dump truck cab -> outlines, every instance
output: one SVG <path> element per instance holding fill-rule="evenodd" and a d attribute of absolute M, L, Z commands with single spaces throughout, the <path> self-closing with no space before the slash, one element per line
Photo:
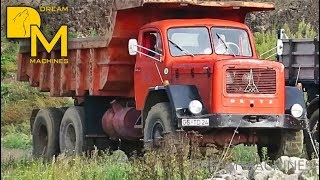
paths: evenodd
<path fill-rule="evenodd" d="M 148 99 L 148 94 L 150 87 L 154 87 L 160 85 L 165 81 L 171 85 L 195 85 L 204 105 L 206 113 L 243 114 L 272 114 L 277 115 L 284 114 L 285 110 L 285 99 L 284 68 L 281 63 L 258 59 L 252 34 L 250 30 L 245 24 L 228 20 L 212 19 L 190 19 L 184 20 L 174 19 L 154 22 L 146 25 L 141 28 L 138 39 L 139 48 L 136 60 L 134 76 L 135 82 L 135 93 L 137 109 L 143 110 L 145 103 Z"/>
<path fill-rule="evenodd" d="M 242 132 L 234 143 L 257 144 L 264 146 L 272 141 L 277 137 L 282 136 L 281 129 L 298 130 L 305 128 L 305 120 L 306 113 L 302 94 L 297 88 L 285 87 L 284 68 L 283 64 L 274 61 L 259 59 L 255 47 L 253 36 L 249 28 L 243 23 L 229 20 L 215 19 L 172 19 L 153 22 L 145 25 L 140 29 L 138 40 L 130 39 L 128 46 L 131 55 L 136 55 L 134 78 L 136 108 L 142 111 L 142 127 L 149 129 L 148 119 L 150 111 L 160 103 L 168 102 L 174 129 L 181 128 L 188 130 L 197 130 L 202 133 L 204 138 L 201 145 L 214 144 L 225 147 L 226 140 L 231 138 L 233 132 L 224 129 L 240 128 Z M 154 133 L 158 134 L 163 128 L 155 129 Z M 222 136 L 213 135 L 221 132 Z M 153 123 L 151 126 L 156 127 Z"/>

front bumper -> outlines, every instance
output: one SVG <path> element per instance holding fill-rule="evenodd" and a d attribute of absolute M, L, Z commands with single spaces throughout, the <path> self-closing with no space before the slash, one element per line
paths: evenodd
<path fill-rule="evenodd" d="M 306 124 L 304 119 L 298 119 L 288 114 L 274 115 L 252 115 L 236 114 L 238 115 L 230 114 L 205 114 L 207 115 L 194 116 L 182 117 L 178 117 L 178 127 L 181 128 L 193 127 L 202 128 L 247 128 L 270 129 L 292 129 L 301 130 L 306 128 Z M 188 119 L 195 121 L 195 119 L 199 119 L 199 126 L 196 122 L 197 125 L 186 125 L 186 123 L 183 124 L 182 121 L 188 121 Z M 208 124 L 201 123 L 201 119 L 210 119 Z"/>

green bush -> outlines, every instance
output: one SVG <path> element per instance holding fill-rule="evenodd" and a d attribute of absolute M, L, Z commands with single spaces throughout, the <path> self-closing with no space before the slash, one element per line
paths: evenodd
<path fill-rule="evenodd" d="M 257 147 L 255 146 L 245 146 L 241 144 L 236 146 L 232 149 L 233 159 L 235 163 L 248 163 L 259 162 L 259 157 L 257 153 Z"/>
<path fill-rule="evenodd" d="M 1 138 L 1 146 L 7 148 L 23 149 L 27 149 L 31 148 L 31 139 L 30 135 L 24 134 L 25 133 L 12 132 L 14 133 L 9 133 Z"/>
<path fill-rule="evenodd" d="M 275 26 L 273 29 L 265 32 L 258 32 L 254 33 L 254 36 L 256 48 L 258 55 L 264 55 L 259 57 L 261 58 L 267 58 L 273 60 L 277 59 L 276 58 L 275 51 L 277 50 L 272 48 L 276 47 L 277 39 L 277 29 Z M 296 32 L 292 32 L 287 24 L 284 24 L 284 26 L 279 28 L 283 28 L 288 38 L 314 38 L 317 36 L 317 32 L 314 30 L 310 23 L 306 23 L 304 20 L 300 22 L 298 26 L 298 30 Z M 268 53 L 264 54 L 266 52 L 271 49 L 274 49 L 273 50 Z"/>
<path fill-rule="evenodd" d="M 9 42 L 5 37 L 1 37 L 1 79 L 3 79 L 9 72 L 13 72 L 16 71 L 17 67 L 16 66 L 17 55 L 19 48 L 19 43 L 15 41 L 13 41 Z"/>
<path fill-rule="evenodd" d="M 28 85 L 30 84 L 23 82 L 12 82 L 10 83 L 1 83 L 1 121 L 2 125 L 15 124 L 20 124 L 24 122 L 28 122 L 31 114 L 32 110 L 37 108 L 69 106 L 73 103 L 71 98 L 57 97 L 49 97 L 47 93 L 40 92 L 35 88 Z"/>

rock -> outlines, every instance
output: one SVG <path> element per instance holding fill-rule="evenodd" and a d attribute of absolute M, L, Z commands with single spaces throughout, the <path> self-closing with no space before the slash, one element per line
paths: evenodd
<path fill-rule="evenodd" d="M 236 175 L 234 176 L 235 180 L 248 180 L 248 177 L 247 177 L 243 175 Z"/>
<path fill-rule="evenodd" d="M 279 170 L 280 170 L 285 173 L 291 168 L 288 167 L 290 160 L 291 159 L 287 156 L 282 156 L 275 161 L 275 164 Z"/>
<path fill-rule="evenodd" d="M 275 163 L 278 168 L 283 172 L 287 174 L 298 174 L 307 169 L 307 162 L 309 162 L 305 159 L 300 158 L 296 157 L 291 157 L 283 156 L 278 159 L 277 159 Z"/>
<path fill-rule="evenodd" d="M 286 175 L 284 179 L 285 180 L 296 180 L 300 177 L 299 176 L 298 174 L 289 174 L 291 175 Z"/>
<path fill-rule="evenodd" d="M 235 180 L 235 178 L 230 174 L 221 174 L 223 175 L 219 175 L 218 178 L 221 178 L 225 180 Z"/>
<path fill-rule="evenodd" d="M 306 159 L 294 157 L 291 157 L 290 160 L 290 162 L 293 167 L 289 169 L 287 174 L 299 174 L 303 171 L 307 170 L 307 166 L 308 162 Z"/>
<path fill-rule="evenodd" d="M 279 180 L 284 179 L 287 175 L 282 172 L 283 171 L 277 170 L 272 170 L 274 171 L 270 171 L 268 175 L 268 180 Z"/>
<path fill-rule="evenodd" d="M 269 171 L 273 170 L 272 169 L 272 167 L 267 164 L 268 163 L 263 162 L 259 164 L 257 164 L 250 169 L 249 176 L 250 179 L 254 178 L 255 180 L 256 178 L 263 179 L 265 176 L 267 179 Z"/>
<path fill-rule="evenodd" d="M 232 164 L 228 164 L 225 168 L 226 171 L 230 174 L 234 175 L 238 174 L 242 174 L 243 170 L 243 168 L 241 166 L 234 163 L 230 163 Z"/>
<path fill-rule="evenodd" d="M 270 172 L 266 171 L 261 171 L 263 172 L 260 172 L 254 175 L 251 179 L 258 180 L 268 180 L 269 175 L 267 174 Z"/>
<path fill-rule="evenodd" d="M 219 170 L 216 174 L 217 175 L 227 174 L 227 171 L 224 169 Z"/>
<path fill-rule="evenodd" d="M 114 151 L 110 157 L 115 159 L 117 161 L 115 162 L 120 162 L 124 163 L 128 162 L 128 158 L 126 154 L 122 151 L 121 150 L 117 150 L 115 151 Z"/>
<path fill-rule="evenodd" d="M 248 179 L 249 179 L 249 170 L 243 170 L 242 172 L 242 176 Z"/>

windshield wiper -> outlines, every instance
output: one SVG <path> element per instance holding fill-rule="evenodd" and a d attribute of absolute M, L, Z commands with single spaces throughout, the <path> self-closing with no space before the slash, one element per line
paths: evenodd
<path fill-rule="evenodd" d="M 185 49 L 181 47 L 174 42 L 170 39 L 168 39 L 171 44 L 172 44 L 178 49 L 182 52 L 186 54 L 186 55 L 190 55 L 194 57 L 194 55 Z"/>
<path fill-rule="evenodd" d="M 236 57 L 235 53 L 230 49 L 232 48 L 229 48 L 229 47 L 226 43 L 217 32 L 216 34 L 219 40 L 220 39 L 223 43 L 224 45 L 227 50 L 231 50 L 230 51 L 234 57 Z"/>

